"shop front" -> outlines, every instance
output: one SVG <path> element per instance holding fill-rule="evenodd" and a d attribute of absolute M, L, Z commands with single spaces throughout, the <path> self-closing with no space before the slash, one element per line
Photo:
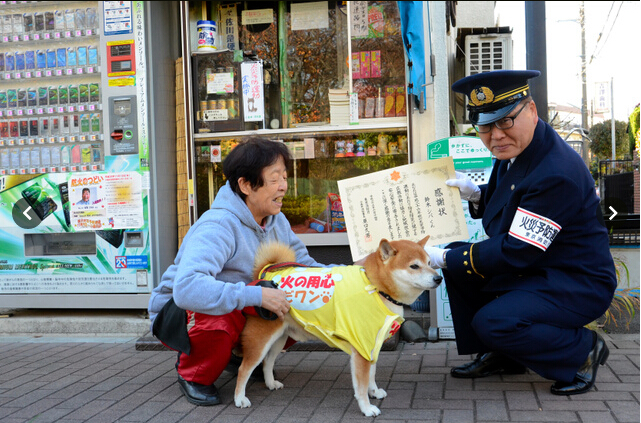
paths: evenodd
<path fill-rule="evenodd" d="M 394 1 L 318 2 L 218 2 L 182 2 L 184 88 L 186 107 L 187 164 L 191 196 L 189 204 L 192 222 L 208 210 L 218 190 L 225 183 L 221 163 L 237 143 L 249 136 L 258 136 L 286 143 L 294 160 L 288 172 L 288 190 L 282 210 L 299 236 L 320 261 L 349 262 L 348 244 L 337 181 L 423 159 L 421 151 L 430 139 L 415 134 L 431 132 L 426 127 L 434 118 L 418 112 L 413 95 L 408 94 L 407 59 L 403 43 L 399 8 Z M 431 108 L 429 97 L 426 108 Z"/>

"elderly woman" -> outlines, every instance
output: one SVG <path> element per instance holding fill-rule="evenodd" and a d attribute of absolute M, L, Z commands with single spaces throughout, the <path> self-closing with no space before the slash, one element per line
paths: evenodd
<path fill-rule="evenodd" d="M 241 310 L 247 307 L 262 307 L 283 318 L 290 308 L 283 291 L 259 286 L 250 286 L 255 251 L 261 243 L 275 240 L 291 246 L 299 263 L 314 266 L 323 266 L 310 257 L 305 246 L 293 232 L 286 218 L 281 212 L 282 202 L 287 190 L 287 167 L 290 160 L 289 151 L 284 144 L 264 139 L 254 138 L 238 144 L 223 162 L 223 170 L 228 182 L 219 191 L 210 209 L 202 215 L 186 235 L 173 264 L 165 272 L 158 287 L 153 290 L 149 304 L 149 311 L 154 333 L 159 339 L 180 352 L 176 366 L 179 386 L 189 402 L 199 405 L 214 405 L 220 403 L 218 392 L 214 384 L 228 363 L 246 321 Z M 175 342 L 176 321 L 179 331 L 186 332 L 187 320 L 193 320 L 194 324 L 181 342 Z M 186 320 L 184 311 L 188 310 Z"/>

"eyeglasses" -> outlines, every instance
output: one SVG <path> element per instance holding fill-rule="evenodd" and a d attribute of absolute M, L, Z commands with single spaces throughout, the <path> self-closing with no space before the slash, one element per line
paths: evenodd
<path fill-rule="evenodd" d="M 494 122 L 489 124 L 483 125 L 472 125 L 478 133 L 487 133 L 491 132 L 493 124 L 499 129 L 504 130 L 512 128 L 515 120 L 524 108 L 529 104 L 531 100 L 528 100 L 518 112 L 514 116 L 510 117 L 505 117 Z"/>

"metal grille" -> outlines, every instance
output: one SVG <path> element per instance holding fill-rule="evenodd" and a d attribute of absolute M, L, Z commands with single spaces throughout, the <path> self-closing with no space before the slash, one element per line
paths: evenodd
<path fill-rule="evenodd" d="M 469 63 L 467 75 L 473 75 L 479 73 L 504 69 L 506 68 L 505 57 L 505 40 L 501 39 L 502 40 L 493 40 L 473 42 L 469 43 L 468 57 Z"/>

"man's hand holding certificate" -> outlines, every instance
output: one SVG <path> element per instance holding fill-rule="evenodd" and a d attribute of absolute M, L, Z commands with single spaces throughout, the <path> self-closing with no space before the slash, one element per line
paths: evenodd
<path fill-rule="evenodd" d="M 452 157 L 446 157 L 441 159 L 421 162 L 397 167 L 353 178 L 338 181 L 338 183 L 352 256 L 355 261 L 376 250 L 381 239 L 395 240 L 404 239 L 417 241 L 430 234 L 429 245 L 437 245 L 468 238 L 468 232 L 458 188 L 446 185 L 445 180 L 456 178 Z"/>

